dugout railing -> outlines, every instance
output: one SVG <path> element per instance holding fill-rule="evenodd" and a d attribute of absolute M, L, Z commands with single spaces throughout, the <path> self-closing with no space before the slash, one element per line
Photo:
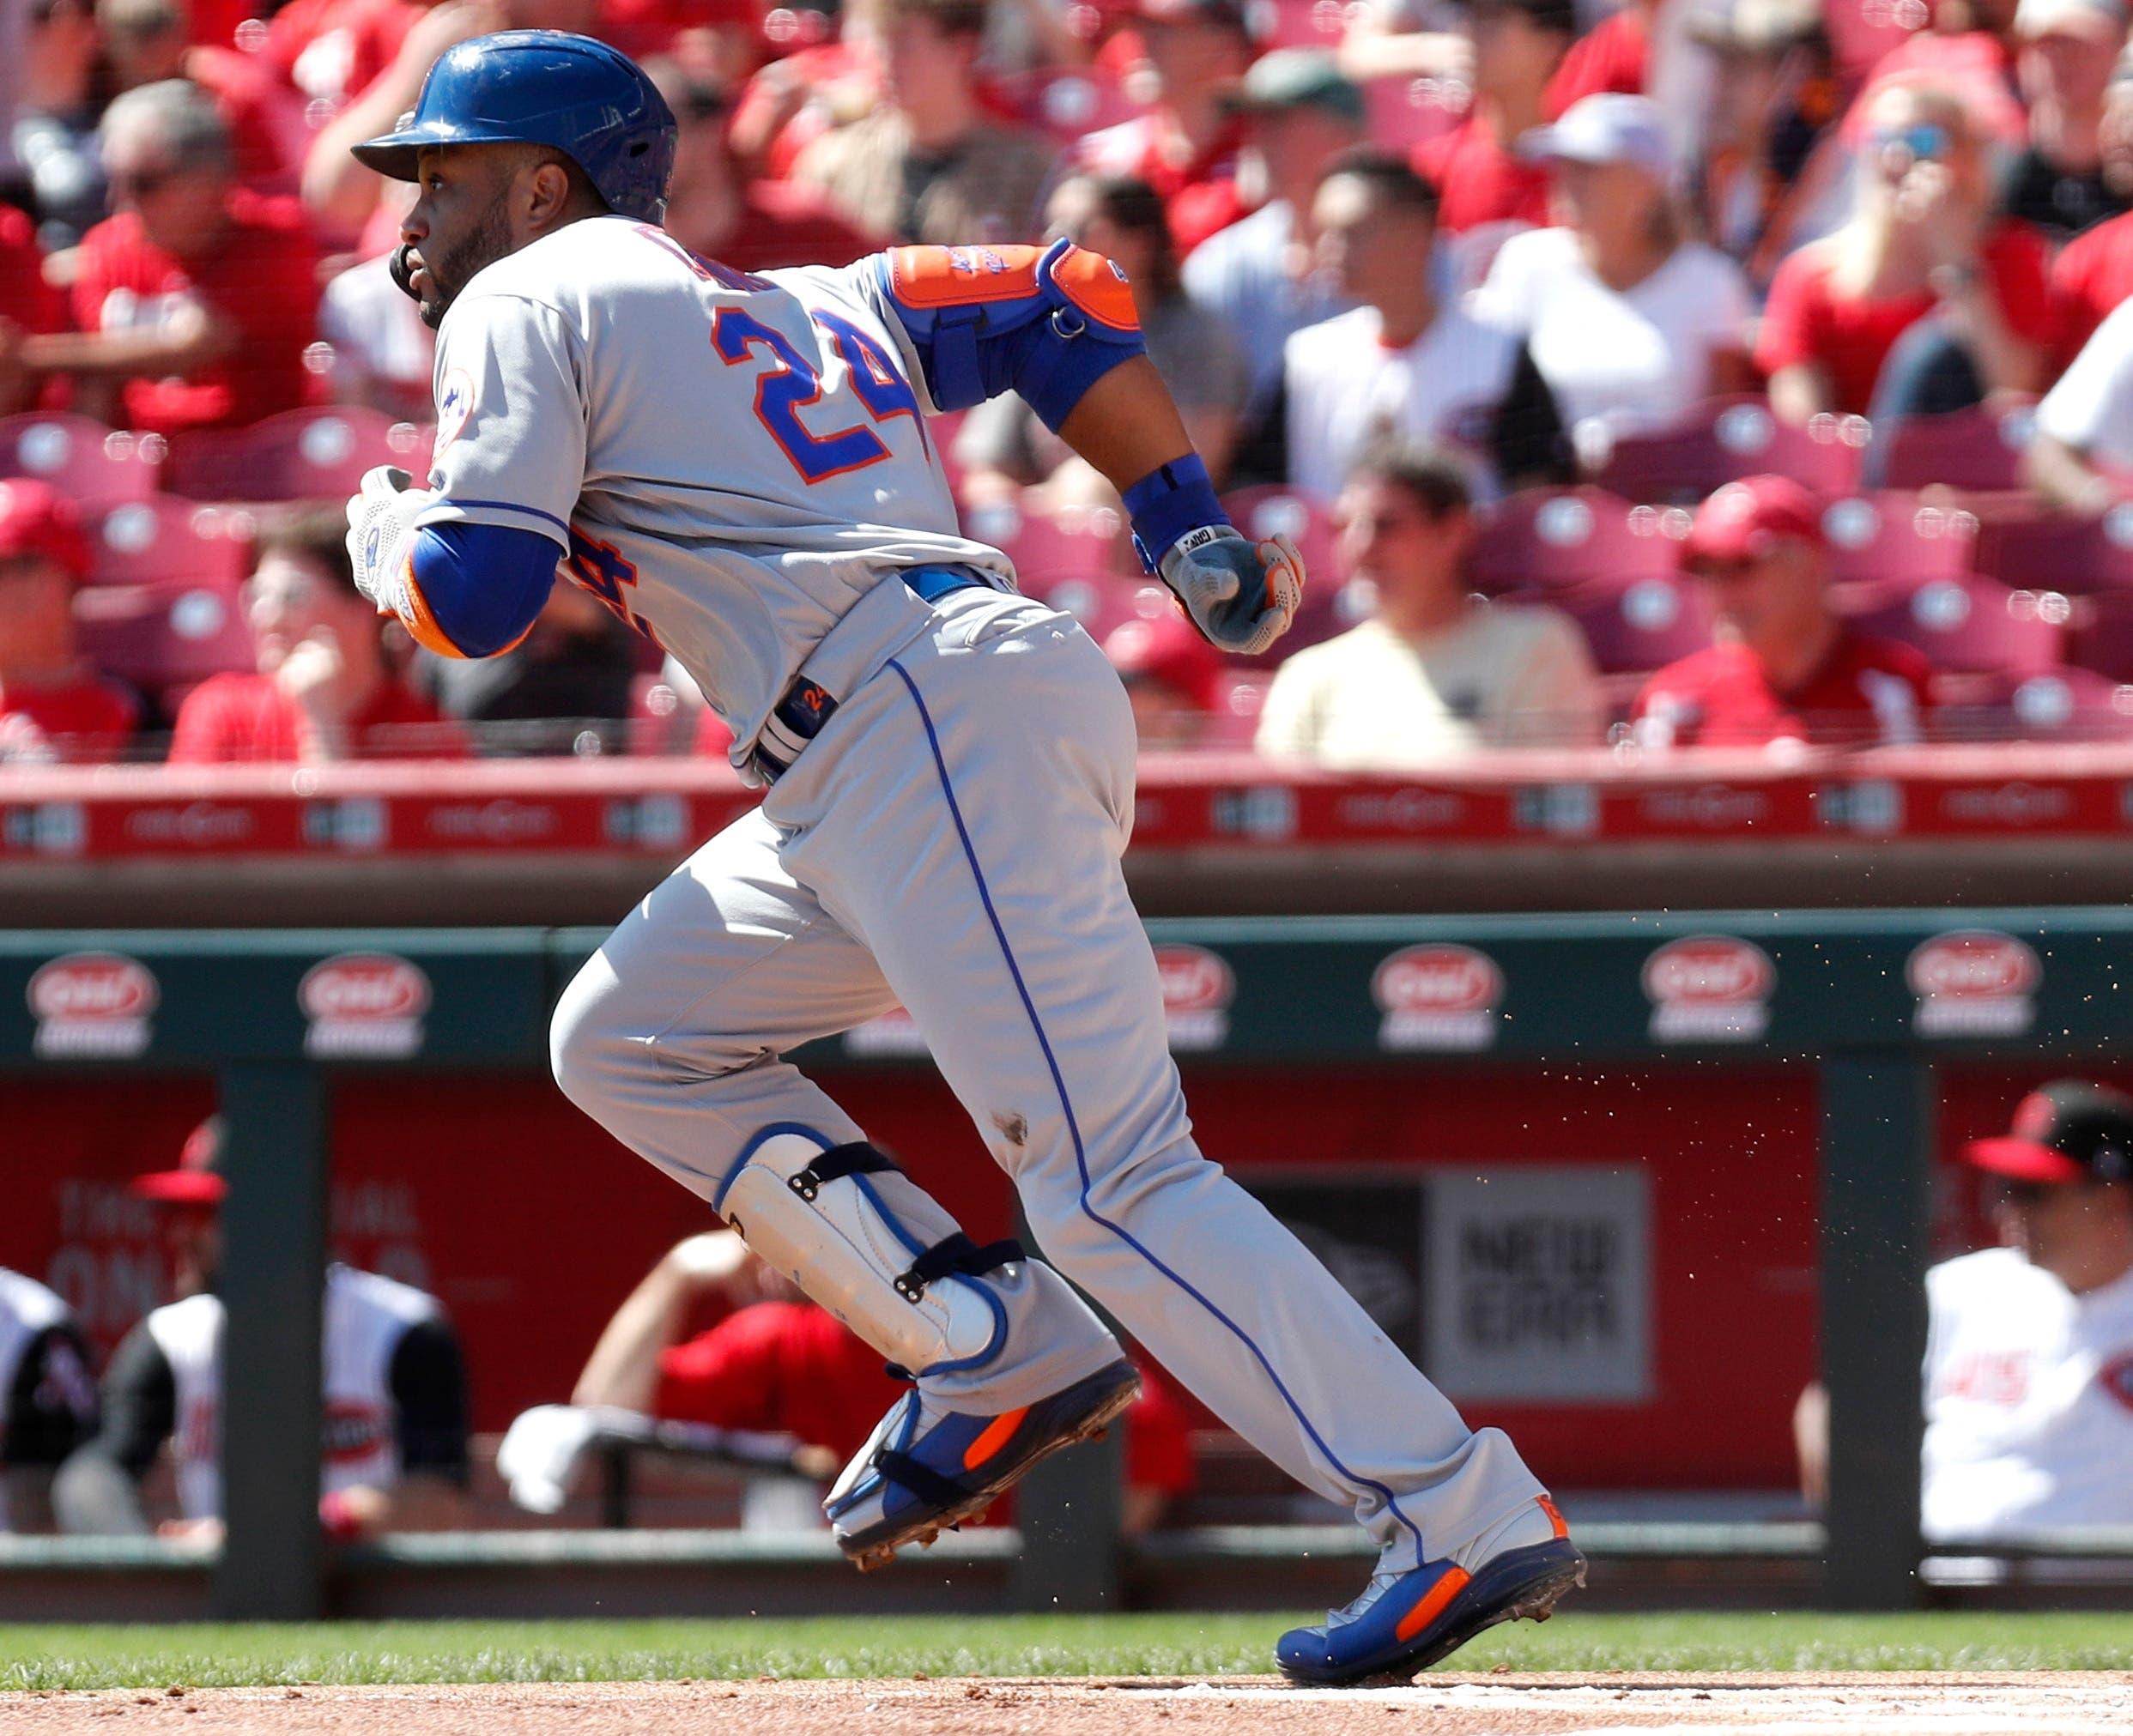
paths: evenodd
<path fill-rule="evenodd" d="M 1228 972 L 1218 1045 L 1221 1062 L 1300 1069 L 1369 1057 L 1447 1090 L 1476 1056 L 1534 1062 L 1775 1061 L 1813 1067 L 1819 1084 L 1821 1363 L 1830 1400 L 1830 1494 L 1824 1527 L 1587 1528 L 1585 1540 L 1602 1554 L 1821 1561 L 1820 1599 L 1837 1607 L 1905 1607 L 1919 1601 L 1918 1407 L 1936 1065 L 1958 1058 L 2067 1063 L 2133 1053 L 2133 911 L 2082 910 L 1856 911 L 1419 919 L 1326 918 L 1152 922 L 1158 943 L 1214 954 Z M 509 1609 L 542 1564 L 571 1570 L 591 1613 L 653 1606 L 675 1573 L 753 1564 L 749 1607 L 802 1606 L 829 1560 L 827 1538 L 781 1547 L 744 1537 L 662 1533 L 405 1536 L 330 1560 L 315 1518 L 319 1424 L 319 1291 L 327 1241 L 327 1134 L 332 1081 L 341 1069 L 545 1070 L 548 1009 L 600 935 L 586 929 L 204 932 L 118 931 L 0 934 L 0 1074 L 211 1074 L 226 1120 L 226 1541 L 217 1560 L 155 1545 L 23 1538 L 0 1549 L 0 1563 L 70 1588 L 106 1586 L 112 1614 L 148 1610 L 141 1576 L 212 1574 L 214 1611 L 227 1618 L 297 1618 L 380 1606 L 366 1588 L 424 1574 L 462 1587 L 428 1606 Z M 960 1593 L 1033 1608 L 1114 1603 L 1127 1570 L 1184 1585 L 1239 1585 L 1250 1566 L 1315 1560 L 1350 1577 L 1360 1539 L 1239 1527 L 1120 1543 L 1116 1457 L 1064 1455 L 1026 1491 L 1016 1531 L 947 1539 L 898 1594 L 961 1580 Z M 759 1594 L 762 1574 L 792 1577 L 791 1595 Z"/>

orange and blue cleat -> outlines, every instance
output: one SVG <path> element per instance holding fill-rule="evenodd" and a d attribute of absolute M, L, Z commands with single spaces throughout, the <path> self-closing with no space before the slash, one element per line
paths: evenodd
<path fill-rule="evenodd" d="M 1373 1679 L 1406 1679 L 1439 1661 L 1492 1625 L 1522 1618 L 1546 1620 L 1562 1595 L 1585 1582 L 1586 1564 L 1551 1503 L 1542 1498 L 1530 1524 L 1513 1528 L 1504 1540 L 1509 1545 L 1470 1570 L 1451 1560 L 1430 1561 L 1411 1570 L 1377 1574 L 1359 1597 L 1322 1624 L 1294 1630 L 1282 1636 L 1276 1647 L 1277 1666 L 1290 1680 L 1319 1685 L 1348 1685 Z M 1534 1532 L 1542 1540 L 1520 1544 L 1520 1531 Z"/>
<path fill-rule="evenodd" d="M 1121 1358 L 1046 1398 L 997 1415 L 974 1415 L 936 1408 L 916 1387 L 896 1404 L 845 1469 L 823 1504 L 839 1549 L 864 1572 L 887 1564 L 906 1543 L 930 1544 L 939 1533 L 978 1515 L 1042 1458 L 1098 1435 L 1138 1396 L 1142 1382 L 1131 1362 Z"/>

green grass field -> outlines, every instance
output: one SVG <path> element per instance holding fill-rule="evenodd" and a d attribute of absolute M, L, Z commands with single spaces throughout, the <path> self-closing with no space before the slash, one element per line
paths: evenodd
<path fill-rule="evenodd" d="M 311 1626 L 18 1626 L 0 1628 L 0 1691 L 145 1686 L 839 1677 L 1265 1674 L 1270 1646 L 1286 1621 L 1273 1616 L 1163 1613 L 1119 1616 L 336 1624 Z M 1593 1672 L 1609 1670 L 1929 1670 L 2133 1669 L 2133 1623 L 2124 1615 L 1963 1613 L 1889 1616 L 1787 1614 L 1565 1615 L 1542 1627 L 1527 1624 L 1495 1630 L 1458 1654 L 1457 1667 Z"/>

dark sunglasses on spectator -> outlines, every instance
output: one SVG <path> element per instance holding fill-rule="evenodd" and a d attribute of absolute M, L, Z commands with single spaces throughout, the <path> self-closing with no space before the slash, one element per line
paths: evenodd
<path fill-rule="evenodd" d="M 1935 123 L 1918 123 L 1908 126 L 1876 129 L 1875 135 L 1875 144 L 1883 151 L 1900 148 L 1918 161 L 1936 161 L 1946 154 L 1951 141 L 1947 129 Z"/>
<path fill-rule="evenodd" d="M 160 191 L 173 179 L 179 172 L 174 167 L 165 167 L 114 175 L 111 178 L 112 191 L 118 196 L 136 199 L 149 197 Z"/>

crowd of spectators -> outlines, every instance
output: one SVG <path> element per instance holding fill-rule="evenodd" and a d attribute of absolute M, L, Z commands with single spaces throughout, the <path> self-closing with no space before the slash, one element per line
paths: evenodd
<path fill-rule="evenodd" d="M 1015 400 L 996 401 L 941 431 L 972 530 L 1014 555 L 1026 589 L 1070 607 L 1113 647 L 1152 742 L 1413 764 L 1501 744 L 1929 741 L 1950 731 L 1951 693 L 2006 701 L 1996 729 L 2133 729 L 2133 591 L 2075 560 L 2037 572 L 2003 553 L 2050 513 L 2117 523 L 2133 481 L 2133 70 L 2124 0 L 1937 0 L 1906 26 L 1856 0 L 29 0 L 0 108 L 0 759 L 269 759 L 510 752 L 714 751 L 724 732 L 566 572 L 536 632 L 495 665 L 443 667 L 367 617 L 332 546 L 331 497 L 253 481 L 277 467 L 231 461 L 246 431 L 430 423 L 431 338 L 385 269 L 409 191 L 356 164 L 347 146 L 391 126 L 445 47 L 499 27 L 590 30 L 645 61 L 682 127 L 669 227 L 690 248 L 746 270 L 848 263 L 882 245 L 1076 239 L 1126 269 L 1152 355 L 1246 527 L 1300 534 L 1315 586 L 1282 662 L 1222 663 L 1185 645 L 1119 537 L 1117 499 Z M 148 570 L 111 527 L 139 509 L 221 515 L 217 571 Z M 116 432 L 152 483 L 122 500 L 37 457 L 41 423 Z M 1929 515 L 1964 550 L 1946 571 L 1839 559 L 1863 513 L 1895 530 Z M 1601 525 L 1582 550 L 1515 544 L 1572 521 Z M 1632 507 L 1647 511 L 1644 547 L 1612 532 Z M 2012 696 L 2042 680 L 2065 702 L 2024 709 Z M 221 571 L 234 524 L 251 570 Z M 1966 635 L 1945 632 L 1949 607 L 1980 613 Z"/>

